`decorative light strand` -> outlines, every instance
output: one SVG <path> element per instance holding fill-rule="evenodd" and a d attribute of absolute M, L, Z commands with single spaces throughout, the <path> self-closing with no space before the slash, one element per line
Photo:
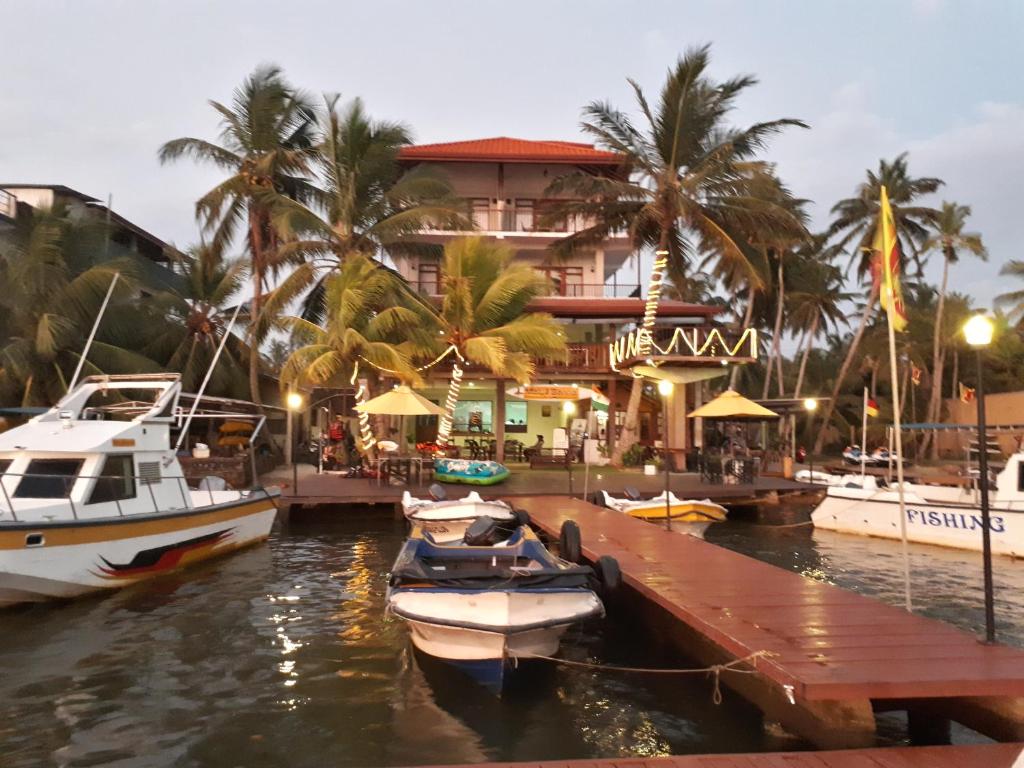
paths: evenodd
<path fill-rule="evenodd" d="M 453 353 L 457 356 L 460 361 L 464 361 L 463 357 L 456 346 L 454 344 L 449 346 L 446 350 L 433 360 L 425 365 L 414 368 L 415 372 L 421 372 L 429 369 L 443 361 L 449 355 Z M 397 370 L 385 368 L 372 362 L 359 354 L 359 359 L 377 370 L 381 372 L 398 375 L 402 375 L 405 372 Z"/>
<path fill-rule="evenodd" d="M 656 257 L 652 268 L 639 339 L 641 355 L 650 355 L 652 343 L 652 334 L 658 309 L 663 282 L 669 254 L 667 250 L 657 250 L 655 253 Z"/>
<path fill-rule="evenodd" d="M 680 355 L 688 350 L 688 357 L 734 357 L 741 356 L 757 359 L 758 353 L 757 330 L 752 328 L 745 329 L 734 344 L 728 342 L 719 329 L 713 328 L 701 339 L 701 329 L 688 330 L 677 327 L 665 347 L 661 347 L 649 339 L 647 364 L 657 367 L 662 361 L 651 360 L 651 355 L 667 356 Z M 641 356 L 642 331 L 635 330 L 609 344 L 611 370 L 620 373 L 617 366 L 626 361 Z M 745 353 L 741 355 L 745 347 Z"/>
<path fill-rule="evenodd" d="M 438 445 L 446 445 L 452 431 L 454 411 L 459 399 L 459 394 L 464 370 L 456 362 L 453 366 L 452 375 L 445 405 L 445 411 L 440 420 L 437 441 Z"/>
<path fill-rule="evenodd" d="M 360 437 L 361 449 L 364 453 L 370 450 L 377 442 L 369 423 L 369 414 L 361 411 L 357 411 L 360 430 Z M 357 405 L 361 405 L 365 403 L 367 398 L 367 392 L 362 382 L 359 381 L 355 395 L 355 400 Z M 356 385 L 359 368 L 358 362 L 356 362 L 350 382 L 351 385 Z"/>

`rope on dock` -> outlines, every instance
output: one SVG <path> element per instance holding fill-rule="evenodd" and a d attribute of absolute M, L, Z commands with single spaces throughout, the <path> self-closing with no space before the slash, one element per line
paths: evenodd
<path fill-rule="evenodd" d="M 711 699 L 716 706 L 722 703 L 722 696 L 720 686 L 720 680 L 722 672 L 732 672 L 742 674 L 755 674 L 757 660 L 761 658 L 772 658 L 778 654 L 767 650 L 758 650 L 744 657 L 722 664 L 714 664 L 704 668 L 669 669 L 630 667 L 578 661 L 536 654 L 510 654 L 514 665 L 518 664 L 519 659 L 537 659 L 549 661 L 562 665 L 616 672 L 666 675 L 705 674 L 713 676 L 714 687 Z M 751 669 L 737 669 L 740 664 L 750 664 Z"/>

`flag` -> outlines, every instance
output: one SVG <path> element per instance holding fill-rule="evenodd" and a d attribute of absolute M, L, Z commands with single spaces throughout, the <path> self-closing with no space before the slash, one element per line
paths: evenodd
<path fill-rule="evenodd" d="M 881 279 L 881 284 L 879 294 L 882 307 L 889 311 L 891 302 L 891 314 L 893 329 L 898 332 L 905 331 L 907 324 L 906 308 L 903 300 L 900 276 L 901 270 L 901 258 L 897 236 L 895 222 L 885 186 L 881 187 L 879 219 L 876 228 L 873 244 L 877 265 L 876 280 Z"/>
<path fill-rule="evenodd" d="M 959 382 L 959 398 L 962 403 L 972 403 L 975 399 L 975 388 L 966 386 L 961 382 Z"/>
<path fill-rule="evenodd" d="M 915 365 L 911 364 L 911 380 L 914 386 L 919 386 L 921 382 L 922 376 L 922 370 Z"/>
<path fill-rule="evenodd" d="M 877 402 L 872 398 L 868 398 L 865 402 L 865 410 L 866 414 L 870 417 L 877 417 L 879 414 L 879 408 Z"/>

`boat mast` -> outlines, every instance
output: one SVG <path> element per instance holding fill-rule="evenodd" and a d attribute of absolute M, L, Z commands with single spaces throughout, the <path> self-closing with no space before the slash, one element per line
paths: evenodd
<path fill-rule="evenodd" d="M 178 441 L 175 446 L 175 453 L 179 450 L 188 432 L 188 429 L 214 370 L 228 338 L 232 330 L 243 302 L 239 302 L 228 325 L 225 330 L 218 348 L 201 385 L 195 397 L 187 417 L 181 427 Z M 258 354 L 257 350 L 253 349 L 250 354 Z"/>
<path fill-rule="evenodd" d="M 79 360 L 72 378 L 67 387 L 69 393 L 75 386 L 80 375 L 89 351 L 113 292 L 115 286 L 119 278 L 119 272 L 115 272 L 91 331 Z"/>

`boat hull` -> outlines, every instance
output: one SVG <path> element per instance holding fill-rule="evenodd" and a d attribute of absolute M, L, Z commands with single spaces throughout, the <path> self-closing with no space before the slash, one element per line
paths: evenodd
<path fill-rule="evenodd" d="M 706 523 L 723 521 L 725 517 L 717 507 L 717 505 L 704 505 L 698 502 L 684 502 L 682 503 L 669 505 L 669 517 L 673 522 Z M 666 516 L 664 502 L 663 504 L 630 509 L 626 512 L 629 516 L 645 520 L 665 520 Z"/>
<path fill-rule="evenodd" d="M 838 493 L 832 488 L 810 517 L 814 526 L 821 529 L 900 540 L 901 536 L 898 499 L 895 491 L 875 492 L 845 489 Z M 923 499 L 915 494 L 909 494 L 905 504 L 907 539 L 912 542 L 977 551 L 982 549 L 982 522 L 980 509 L 968 505 L 939 503 Z M 993 508 L 990 513 L 990 526 L 992 553 L 1024 558 L 1024 512 Z"/>
<path fill-rule="evenodd" d="M 95 592 L 122 588 L 146 579 L 176 571 L 191 564 L 267 540 L 276 515 L 276 504 L 273 496 L 261 495 L 188 512 L 131 516 L 110 519 L 42 524 L 16 524 L 0 526 L 0 608 L 22 603 L 73 598 Z"/>

